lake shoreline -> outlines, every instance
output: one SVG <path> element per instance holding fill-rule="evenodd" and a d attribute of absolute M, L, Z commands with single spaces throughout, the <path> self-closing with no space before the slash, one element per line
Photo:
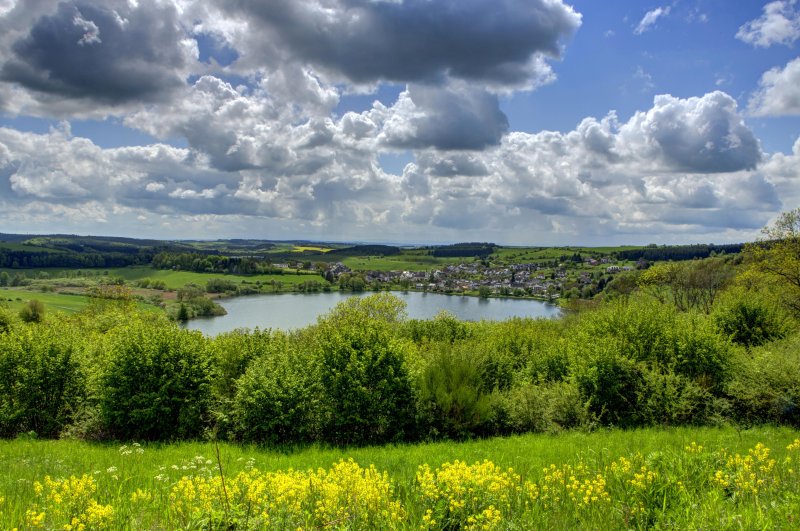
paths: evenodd
<path fill-rule="evenodd" d="M 336 291 L 306 293 L 293 291 L 287 292 L 254 294 L 215 298 L 216 302 L 225 308 L 227 315 L 216 317 L 198 317 L 182 323 L 182 327 L 214 335 L 239 328 L 271 328 L 291 330 L 298 329 L 314 324 L 319 316 L 329 312 L 339 303 L 351 297 L 364 297 L 376 293 L 371 291 L 359 292 Z M 500 297 L 483 298 L 461 294 L 448 294 L 408 290 L 388 292 L 404 301 L 409 319 L 429 319 L 444 311 L 464 321 L 505 320 L 512 318 L 556 318 L 563 315 L 563 308 L 550 302 L 528 298 Z"/>

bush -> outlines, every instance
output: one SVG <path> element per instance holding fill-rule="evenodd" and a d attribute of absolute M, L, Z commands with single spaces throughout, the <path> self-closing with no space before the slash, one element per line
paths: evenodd
<path fill-rule="evenodd" d="M 401 330 L 401 334 L 406 337 L 417 343 L 424 341 L 446 341 L 452 343 L 458 340 L 464 339 L 470 336 L 470 330 L 468 324 L 459 320 L 453 315 L 445 311 L 441 311 L 432 319 L 426 319 L 422 320 L 414 319 L 410 319 L 405 322 Z"/>
<path fill-rule="evenodd" d="M 236 439 L 251 442 L 278 444 L 309 442 L 319 436 L 319 397 L 321 393 L 318 376 L 314 368 L 313 360 L 306 354 L 297 350 L 283 336 L 272 340 L 259 358 L 253 361 L 243 376 L 237 381 L 235 398 L 232 403 L 233 432 Z"/>
<path fill-rule="evenodd" d="M 235 282 L 225 279 L 218 278 L 214 278 L 207 281 L 206 286 L 206 291 L 209 293 L 218 293 L 231 292 L 235 293 L 237 290 L 237 286 Z"/>
<path fill-rule="evenodd" d="M 717 306 L 713 314 L 716 325 L 721 333 L 735 343 L 748 347 L 755 347 L 786 336 L 790 328 L 790 317 L 775 300 L 770 300 L 760 293 L 736 290 L 730 292 Z"/>
<path fill-rule="evenodd" d="M 663 425 L 702 424 L 714 421 L 718 410 L 718 401 L 709 391 L 691 379 L 679 374 L 667 371 L 650 370 L 643 373 L 644 379 L 644 385 L 640 388 L 637 400 L 640 410 L 640 420 L 644 426 Z"/>
<path fill-rule="evenodd" d="M 620 347 L 611 340 L 604 341 L 587 345 L 580 354 L 582 359 L 576 369 L 576 380 L 583 399 L 588 404 L 589 412 L 603 424 L 624 427 L 633 427 L 641 424 L 642 414 L 638 400 L 645 390 L 645 365 L 619 353 Z"/>
<path fill-rule="evenodd" d="M 168 440 L 197 438 L 202 435 L 208 415 L 211 394 L 208 343 L 199 332 L 184 331 L 170 325 L 138 321 L 115 330 L 109 342 L 108 366 L 101 378 L 99 402 L 103 422 L 111 436 L 119 439 Z"/>
<path fill-rule="evenodd" d="M 413 427 L 413 405 L 412 392 L 404 360 L 404 344 L 394 337 L 393 330 L 403 317 L 403 302 L 389 294 L 377 294 L 364 298 L 351 298 L 341 303 L 329 314 L 320 320 L 314 331 L 316 355 L 326 411 L 324 435 L 331 442 L 342 444 L 371 444 L 405 439 Z"/>
<path fill-rule="evenodd" d="M 0 334 L 8 331 L 12 328 L 14 321 L 14 317 L 11 312 L 4 307 L 0 306 Z"/>
<path fill-rule="evenodd" d="M 512 430 L 519 433 L 534 432 L 556 433 L 566 429 L 577 428 L 587 428 L 591 426 L 591 416 L 575 382 L 568 381 L 539 384 L 526 384 L 515 388 L 505 395 L 505 409 L 508 415 L 508 423 Z"/>
<path fill-rule="evenodd" d="M 501 403 L 493 388 L 485 380 L 483 360 L 470 343 L 454 345 L 441 344 L 429 353 L 427 363 L 422 372 L 419 384 L 418 405 L 423 429 L 432 437 L 443 436 L 459 439 L 463 439 L 473 435 L 485 435 L 491 433 L 496 423 Z"/>
<path fill-rule="evenodd" d="M 20 318 L 25 322 L 30 323 L 39 323 L 44 319 L 45 309 L 44 304 L 40 301 L 36 299 L 32 299 L 25 304 L 19 313 Z"/>
<path fill-rule="evenodd" d="M 74 412 L 78 410 L 86 395 L 86 379 L 79 362 L 79 344 L 71 334 L 71 328 L 62 326 L 56 327 L 38 325 L 29 327 L 22 327 L 0 335 L 0 436 L 7 437 L 31 431 L 45 438 L 57 437 L 64 427 L 72 421 Z"/>
<path fill-rule="evenodd" d="M 726 391 L 733 408 L 735 419 L 747 425 L 755 423 L 786 423 L 800 428 L 800 334 L 794 336 L 747 351 L 741 349 L 735 359 L 735 370 L 726 386 Z"/>

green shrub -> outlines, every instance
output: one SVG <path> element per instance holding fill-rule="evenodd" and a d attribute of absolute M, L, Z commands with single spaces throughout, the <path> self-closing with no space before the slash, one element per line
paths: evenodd
<path fill-rule="evenodd" d="M 319 399 L 321 392 L 319 380 L 313 361 L 309 355 L 294 348 L 286 338 L 274 338 L 260 357 L 252 362 L 246 372 L 236 383 L 236 393 L 232 404 L 233 432 L 236 439 L 251 442 L 278 444 L 309 442 L 319 437 Z"/>
<path fill-rule="evenodd" d="M 341 444 L 370 444 L 404 439 L 413 428 L 413 397 L 404 357 L 404 343 L 395 337 L 395 330 L 403 315 L 403 302 L 389 294 L 377 294 L 363 298 L 350 298 L 341 303 L 326 316 L 322 317 L 314 330 L 316 359 L 319 367 L 325 410 L 324 435 L 327 440 Z"/>
<path fill-rule="evenodd" d="M 0 334 L 8 331 L 12 328 L 14 321 L 14 317 L 11 312 L 4 307 L 0 306 Z"/>
<path fill-rule="evenodd" d="M 786 336 L 790 329 L 790 317 L 777 300 L 768 298 L 764 295 L 753 291 L 733 290 L 724 297 L 717 306 L 713 314 L 716 325 L 722 334 L 730 338 L 733 342 L 746 347 L 755 347 Z"/>
<path fill-rule="evenodd" d="M 36 299 L 32 299 L 27 302 L 19 312 L 19 316 L 24 322 L 31 323 L 39 323 L 44 319 L 45 309 L 44 304 L 40 301 Z"/>
<path fill-rule="evenodd" d="M 425 341 L 431 342 L 446 341 L 450 343 L 467 338 L 471 335 L 470 329 L 468 324 L 459 320 L 453 315 L 447 312 L 443 311 L 436 315 L 433 319 L 420 320 L 416 319 L 410 319 L 402 324 L 401 334 L 415 342 L 419 343 Z"/>
<path fill-rule="evenodd" d="M 129 325 L 115 329 L 109 343 L 108 365 L 101 379 L 99 402 L 101 414 L 106 428 L 111 436 L 118 439 L 167 440 L 196 438 L 202 435 L 207 417 L 211 395 L 209 357 L 207 342 L 200 332 L 189 332 L 167 324 L 135 321 Z"/>
<path fill-rule="evenodd" d="M 712 320 L 704 314 L 694 311 L 678 315 L 673 325 L 672 333 L 674 338 L 673 356 L 668 365 L 661 367 L 692 379 L 700 385 L 716 392 L 721 390 L 721 387 L 730 375 L 730 368 L 731 346 L 718 332 Z"/>
<path fill-rule="evenodd" d="M 0 335 L 0 437 L 10 437 L 20 433 L 32 431 L 44 438 L 57 437 L 64 427 L 68 425 L 86 396 L 86 379 L 80 364 L 80 344 L 70 328 L 62 324 L 58 326 L 35 325 L 16 328 Z"/>
<path fill-rule="evenodd" d="M 505 409 L 508 415 L 508 425 L 517 433 L 535 432 L 556 433 L 566 429 L 577 428 L 587 428 L 591 426 L 591 416 L 575 382 L 569 381 L 562 381 L 539 384 L 531 383 L 522 385 L 511 390 L 505 396 Z"/>
<path fill-rule="evenodd" d="M 641 424 L 650 426 L 657 425 L 664 425 L 701 424 L 713 421 L 719 407 L 718 400 L 705 388 L 692 379 L 682 375 L 667 371 L 651 370 L 643 372 L 644 384 L 639 390 L 637 401 L 640 410 L 639 415 Z"/>
<path fill-rule="evenodd" d="M 238 287 L 236 283 L 230 280 L 218 278 L 211 278 L 206 283 L 206 291 L 209 293 L 219 293 L 230 292 L 235 293 Z"/>
<path fill-rule="evenodd" d="M 584 345 L 579 355 L 581 359 L 576 369 L 576 381 L 582 396 L 588 405 L 590 413 L 602 424 L 623 427 L 633 427 L 641 424 L 642 416 L 639 399 L 645 391 L 646 382 L 645 377 L 646 365 L 619 353 L 621 349 L 615 341 L 608 339 L 603 341 Z"/>
<path fill-rule="evenodd" d="M 635 299 L 617 300 L 610 302 L 594 311 L 582 314 L 583 319 L 577 325 L 582 333 L 581 339 L 585 341 L 600 342 L 613 342 L 618 353 L 631 360 L 670 365 L 674 355 L 674 329 L 677 313 L 674 307 L 651 300 Z"/>
<path fill-rule="evenodd" d="M 418 405 L 423 429 L 432 437 L 443 436 L 460 439 L 475 435 L 482 435 L 490 433 L 497 422 L 498 406 L 501 405 L 491 386 L 486 385 L 483 363 L 484 359 L 470 342 L 455 345 L 441 344 L 428 353 L 427 364 L 423 370 L 418 386 Z"/>
<path fill-rule="evenodd" d="M 747 425 L 755 423 L 786 423 L 800 428 L 800 335 L 795 335 L 786 339 L 758 347 L 748 351 L 741 349 L 735 358 L 735 369 L 730 380 L 726 386 L 726 391 L 733 408 L 734 419 Z"/>

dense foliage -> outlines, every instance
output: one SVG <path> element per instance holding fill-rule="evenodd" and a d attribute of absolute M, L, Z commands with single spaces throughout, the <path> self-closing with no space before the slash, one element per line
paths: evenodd
<path fill-rule="evenodd" d="M 213 254 L 192 252 L 177 253 L 173 252 L 161 252 L 152 257 L 152 267 L 159 269 L 170 269 L 199 272 L 248 275 L 255 274 L 283 274 L 284 270 L 275 266 L 268 260 L 257 257 L 236 257 Z"/>
<path fill-rule="evenodd" d="M 493 253 L 498 246 L 492 243 L 460 243 L 451 245 L 433 247 L 430 251 L 433 256 L 440 257 L 485 257 Z"/>
<path fill-rule="evenodd" d="M 365 444 L 392 441 L 481 436 L 532 431 L 555 431 L 604 425 L 628 427 L 689 424 L 774 422 L 800 426 L 800 358 L 794 319 L 767 298 L 732 291 L 708 314 L 700 310 L 678 311 L 674 305 L 644 295 L 606 303 L 602 307 L 556 321 L 515 319 L 505 322 L 464 323 L 444 314 L 430 321 L 404 319 L 400 301 L 386 294 L 350 299 L 309 328 L 288 334 L 276 331 L 233 332 L 213 339 L 181 329 L 163 317 L 107 308 L 75 317 L 49 316 L 41 323 L 26 323 L 5 311 L 0 339 L 0 434 L 7 437 L 31 431 L 48 438 L 66 434 L 95 438 L 166 440 L 203 437 L 214 432 L 221 438 L 275 444 L 325 441 L 337 444 Z"/>
<path fill-rule="evenodd" d="M 708 257 L 716 254 L 731 253 L 739 253 L 743 248 L 745 244 L 729 244 L 725 245 L 703 244 L 696 244 L 694 245 L 680 245 L 650 246 L 640 249 L 636 249 L 624 250 L 615 252 L 619 259 L 628 260 L 638 260 L 643 259 L 649 261 L 678 260 L 689 260 Z"/>

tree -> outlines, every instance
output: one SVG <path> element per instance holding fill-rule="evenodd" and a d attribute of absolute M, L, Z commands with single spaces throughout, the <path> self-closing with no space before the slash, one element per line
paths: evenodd
<path fill-rule="evenodd" d="M 747 245 L 746 250 L 753 261 L 753 266 L 756 271 L 767 275 L 781 284 L 784 288 L 785 302 L 795 313 L 800 314 L 800 207 L 791 211 L 782 213 L 772 226 L 765 227 L 762 231 L 763 237 L 753 244 Z"/>
<path fill-rule="evenodd" d="M 5 271 L 1 272 L 0 273 L 0 286 L 4 287 L 9 285 L 11 281 L 10 275 Z"/>
<path fill-rule="evenodd" d="M 686 262 L 670 262 L 657 264 L 646 270 L 637 279 L 638 286 L 657 298 L 660 302 L 664 302 L 669 295 L 674 305 L 680 310 L 701 309 L 706 313 L 710 312 L 715 301 L 733 275 L 732 267 L 722 258 L 708 258 L 708 259 Z"/>

